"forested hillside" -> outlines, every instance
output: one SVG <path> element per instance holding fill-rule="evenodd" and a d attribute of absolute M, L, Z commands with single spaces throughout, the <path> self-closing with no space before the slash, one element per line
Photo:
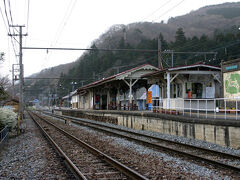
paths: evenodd
<path fill-rule="evenodd" d="M 191 38 L 186 37 L 183 29 L 179 27 L 174 36 L 175 40 L 171 42 L 167 42 L 160 32 L 160 37 L 163 51 L 172 50 L 178 52 L 207 52 L 211 51 L 217 53 L 216 56 L 210 54 L 205 56 L 199 53 L 187 54 L 174 54 L 174 66 L 187 65 L 199 62 L 203 62 L 207 64 L 218 66 L 220 65 L 221 60 L 226 60 L 238 58 L 240 57 L 240 31 L 237 26 L 233 26 L 233 27 L 224 32 L 220 31 L 215 31 L 214 35 L 211 38 L 204 34 L 198 38 L 196 35 Z M 147 63 L 157 66 L 157 53 L 152 52 L 148 52 L 108 51 L 100 51 L 96 50 L 85 54 L 76 66 L 71 69 L 68 74 L 62 74 L 58 84 L 67 87 L 70 81 L 64 79 L 69 79 L 72 77 L 80 77 L 85 79 L 84 84 L 90 83 L 92 81 L 115 74 L 142 64 Z M 133 46 L 128 43 L 122 38 L 117 44 L 116 48 L 121 49 L 158 49 L 157 37 L 153 39 L 143 39 L 135 46 Z M 164 68 L 171 67 L 171 54 L 162 54 L 163 64 Z M 91 48 L 97 49 L 95 44 Z M 82 81 L 77 81 L 80 86 Z"/>
<path fill-rule="evenodd" d="M 72 90 L 71 82 L 77 82 L 76 88 L 102 78 L 106 77 L 142 64 L 147 63 L 157 66 L 157 53 L 151 52 L 110 51 L 101 51 L 100 48 L 113 49 L 152 49 L 156 50 L 158 46 L 157 40 L 159 36 L 162 43 L 162 51 L 189 52 L 212 51 L 217 52 L 217 56 L 211 55 L 204 56 L 197 53 L 193 54 L 174 54 L 174 66 L 185 65 L 203 61 L 208 64 L 217 65 L 223 60 L 228 60 L 240 57 L 240 32 L 239 28 L 240 24 L 240 3 L 224 3 L 226 4 L 205 7 L 183 16 L 172 18 L 166 23 L 160 23 L 140 22 L 127 25 L 114 25 L 108 31 L 101 35 L 98 39 L 91 43 L 91 48 L 96 49 L 93 51 L 87 51 L 73 63 L 69 66 L 61 66 L 61 69 L 53 67 L 52 69 L 47 70 L 40 75 L 45 77 L 44 73 L 48 74 L 55 71 L 54 76 L 60 77 L 60 81 L 52 80 L 48 80 L 30 81 L 26 82 L 29 91 L 24 92 L 29 99 L 37 98 L 40 93 L 42 97 L 57 93 L 60 98 Z M 164 68 L 165 67 L 171 66 L 171 54 L 162 54 Z M 37 73 L 34 77 L 40 77 Z"/>

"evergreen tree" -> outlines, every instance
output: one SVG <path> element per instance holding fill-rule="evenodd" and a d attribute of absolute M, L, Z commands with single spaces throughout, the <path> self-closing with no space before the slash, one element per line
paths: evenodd
<path fill-rule="evenodd" d="M 185 44 L 187 40 L 185 36 L 185 34 L 182 28 L 178 28 L 176 32 L 175 39 L 175 43 L 174 43 L 176 47 L 179 47 L 177 48 L 181 49 L 181 47 Z"/>

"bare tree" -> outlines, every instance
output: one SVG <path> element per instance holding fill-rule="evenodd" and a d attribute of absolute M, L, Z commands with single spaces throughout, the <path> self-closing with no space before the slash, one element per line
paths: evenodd
<path fill-rule="evenodd" d="M 0 61 L 4 61 L 4 59 L 5 53 L 1 52 L 0 53 Z"/>
<path fill-rule="evenodd" d="M 7 76 L 1 77 L 0 75 L 0 101 L 6 99 L 8 96 L 8 92 L 7 94 L 6 88 L 9 86 L 10 82 Z"/>

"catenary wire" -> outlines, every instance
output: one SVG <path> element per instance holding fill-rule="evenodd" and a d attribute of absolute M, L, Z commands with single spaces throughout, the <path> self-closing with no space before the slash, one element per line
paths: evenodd
<path fill-rule="evenodd" d="M 9 32 L 6 21 L 3 14 L 1 6 L 0 5 L 0 10 L 4 24 L 6 29 L 7 33 Z"/>
<path fill-rule="evenodd" d="M 29 20 L 30 6 L 30 0 L 28 0 L 27 9 L 27 21 L 26 25 L 27 29 L 26 27 L 26 33 L 28 33 L 29 25 Z"/>
<path fill-rule="evenodd" d="M 141 20 L 141 21 L 145 21 L 144 20 L 149 18 L 150 17 L 158 11 L 164 7 L 173 0 L 168 0 L 167 2 L 162 5 L 153 12 L 146 17 Z"/>
<path fill-rule="evenodd" d="M 3 3 L 4 1 L 4 5 L 5 13 L 7 22 L 6 25 L 7 23 L 6 28 L 8 33 L 11 34 L 10 25 L 10 24 L 7 12 L 6 1 L 4 0 Z M 11 41 L 13 48 L 13 50 L 15 54 L 16 57 L 17 55 L 14 42 L 12 36 L 11 37 Z"/>
<path fill-rule="evenodd" d="M 27 0 L 27 7 L 26 20 L 26 34 L 28 34 L 29 28 L 29 20 L 30 6 L 30 0 Z M 27 35 L 24 40 L 24 44 L 26 45 L 27 41 Z"/>
<path fill-rule="evenodd" d="M 13 23 L 14 25 L 12 16 L 11 5 L 10 0 L 8 0 L 9 12 L 12 25 Z"/>
<path fill-rule="evenodd" d="M 181 1 L 177 4 L 163 13 L 157 18 L 158 19 L 153 20 L 153 22 L 159 19 L 163 16 L 165 15 L 174 9 L 185 1 L 186 0 L 183 0 Z"/>
<path fill-rule="evenodd" d="M 73 11 L 73 7 L 74 8 L 77 1 L 78 0 L 71 0 L 68 5 L 67 9 L 61 22 L 59 25 L 59 26 L 56 32 L 56 37 L 55 35 L 54 39 L 51 44 L 50 47 L 52 47 L 56 45 L 58 43 L 59 39 L 60 38 L 65 26 L 66 26 L 67 22 L 69 19 Z M 50 58 L 52 54 L 52 52 L 49 53 L 47 53 L 45 59 L 44 57 L 45 61 L 46 63 Z M 46 64 L 45 62 L 44 64 Z"/>

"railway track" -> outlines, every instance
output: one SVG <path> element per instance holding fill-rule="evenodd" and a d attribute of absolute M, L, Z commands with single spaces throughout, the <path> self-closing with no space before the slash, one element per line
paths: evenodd
<path fill-rule="evenodd" d="M 172 141 L 144 134 L 113 127 L 94 122 L 94 121 L 90 122 L 83 119 L 67 116 L 52 114 L 44 112 L 46 114 L 64 120 L 68 119 L 73 123 L 86 126 L 100 131 L 120 137 L 128 139 L 137 142 L 146 146 L 162 150 L 162 151 L 171 152 L 189 157 L 192 159 L 209 164 L 235 172 L 240 173 L 240 156 L 226 153 L 205 148 L 187 144 L 183 144 L 179 142 Z"/>
<path fill-rule="evenodd" d="M 40 116 L 34 113 L 29 112 L 30 117 L 34 120 L 43 133 L 51 143 L 57 151 L 60 156 L 64 161 L 73 173 L 77 179 L 148 179 L 137 172 L 131 169 L 98 150 L 70 134 L 64 130 Z"/>

